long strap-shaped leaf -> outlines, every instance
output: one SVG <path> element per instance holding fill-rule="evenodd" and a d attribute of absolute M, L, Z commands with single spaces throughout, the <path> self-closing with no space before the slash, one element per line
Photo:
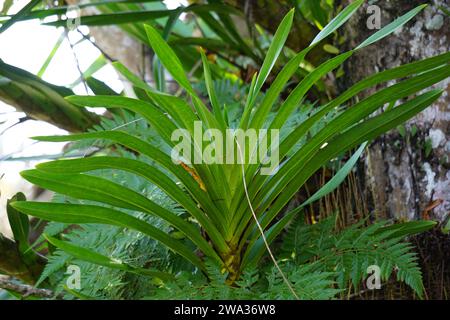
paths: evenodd
<path fill-rule="evenodd" d="M 226 125 L 218 99 L 215 91 L 209 63 L 202 49 L 201 55 L 204 71 L 205 82 L 207 90 L 215 117 L 217 118 L 220 125 L 220 130 L 224 131 L 227 125 Z"/>
<path fill-rule="evenodd" d="M 177 9 L 171 10 L 156 10 L 134 11 L 130 11 L 113 13 L 99 14 L 87 16 L 82 16 L 80 19 L 80 24 L 88 26 L 100 26 L 142 22 L 166 17 L 174 13 Z M 236 14 L 240 14 L 241 13 L 232 7 L 221 4 L 212 4 L 210 5 L 193 5 L 183 8 L 184 13 L 185 12 L 193 11 L 191 12 L 218 11 L 225 11 Z M 46 23 L 44 25 L 53 26 L 65 26 L 68 20 L 64 19 Z"/>
<path fill-rule="evenodd" d="M 365 0 L 358 0 L 349 5 L 343 10 L 325 27 L 321 31 L 307 48 L 291 60 L 292 61 L 302 54 L 305 50 L 309 50 L 336 30 L 350 18 L 362 4 Z M 422 5 L 412 10 L 392 23 L 377 32 L 356 48 L 357 51 L 375 42 L 380 40 L 393 32 L 403 25 L 423 9 L 427 5 Z M 262 124 L 260 119 L 265 119 L 265 116 L 255 116 L 255 120 L 252 124 L 259 128 Z M 276 84 L 284 86 L 287 80 L 286 80 Z M 288 79 L 292 76 L 292 72 L 287 78 Z M 274 99 L 269 94 L 269 99 Z M 300 61 L 304 59 L 300 59 Z"/>
<path fill-rule="evenodd" d="M 267 208 L 286 183 L 295 176 L 287 173 L 289 169 L 282 166 L 278 173 L 271 177 L 258 175 L 254 179 L 250 185 L 249 190 L 250 195 L 253 200 L 252 203 L 255 208 L 261 205 L 261 201 L 264 201 L 264 205 L 257 210 L 261 212 Z M 421 75 L 406 82 L 395 85 L 394 88 L 387 88 L 388 92 L 381 92 L 370 100 L 370 108 L 374 108 L 392 100 L 392 94 L 399 97 L 394 97 L 394 99 L 398 99 L 423 89 L 432 84 L 448 77 L 448 69 L 441 67 L 432 72 Z M 420 72 L 417 68 L 421 64 L 417 63 L 410 66 L 400 67 L 393 71 L 387 71 L 380 76 L 376 75 L 356 85 L 355 88 L 351 88 L 345 96 L 347 99 L 364 88 L 379 82 L 387 78 L 394 78 L 397 76 L 403 76 Z M 443 56 L 432 58 L 425 62 L 422 71 L 427 70 L 426 66 L 437 66 L 448 63 L 448 56 Z M 300 170 L 299 166 L 307 155 L 307 151 L 303 148 L 297 152 L 297 158 L 291 157 L 291 166 L 297 165 L 295 170 Z M 242 217 L 247 209 L 247 203 L 243 201 L 237 201 L 240 206 L 234 217 Z M 362 108 L 363 115 L 359 114 L 359 118 L 354 118 L 353 123 L 358 120 L 371 113 L 374 109 L 369 110 L 366 107 Z M 240 221 L 234 221 L 233 226 L 239 225 L 239 231 L 246 227 L 245 219 Z M 254 197 L 256 193 L 264 184 L 267 179 L 271 179 L 256 199 Z M 327 139 L 320 140 L 316 140 L 316 144 L 310 150 L 320 147 Z M 287 149 L 283 149 L 280 153 L 280 159 L 287 153 Z M 344 125 L 337 125 L 341 130 L 353 122 L 349 122 Z M 309 130 L 311 124 L 310 119 L 304 121 Z M 297 135 L 296 139 L 300 139 L 308 130 L 304 130 L 302 135 Z M 331 128 L 327 127 L 329 134 L 335 132 Z M 315 121 L 321 118 L 313 116 Z M 277 184 L 276 191 L 271 190 Z M 283 174 L 283 170 L 286 175 L 280 179 Z M 245 218 L 247 222 L 250 219 L 246 216 Z M 297 130 L 291 134 L 298 134 Z M 299 128 L 305 127 L 302 124 Z M 236 230 L 235 234 L 240 234 Z M 282 142 L 281 148 L 284 147 Z"/>
<path fill-rule="evenodd" d="M 365 41 L 354 50 L 355 51 L 359 50 L 382 39 L 392 33 L 405 24 L 427 6 L 425 5 L 421 5 L 410 11 L 397 19 L 377 32 Z M 351 88 L 337 98 L 319 113 L 327 112 L 349 98 L 349 94 L 353 94 L 350 97 L 356 94 L 355 89 L 362 90 L 361 86 L 366 88 L 379 82 L 382 78 L 393 75 L 397 72 L 405 71 L 409 68 L 402 68 L 405 66 L 401 66 L 394 69 L 376 74 L 361 81 L 355 86 Z M 330 29 L 321 36 L 322 39 L 339 27 L 335 25 L 334 30 Z M 427 60 L 431 63 L 434 58 L 433 58 L 422 61 L 416 63 L 418 65 Z M 424 63 L 421 69 L 423 71 L 429 70 Z M 297 142 L 298 138 L 292 141 L 293 145 Z M 281 118 L 278 122 L 282 124 L 283 122 Z M 384 79 L 384 81 L 391 80 L 392 78 Z M 343 12 L 342 15 L 345 16 L 348 14 Z M 282 158 L 286 153 L 281 153 Z M 310 49 L 313 47 L 311 46 L 306 49 Z M 315 115 L 316 118 L 321 115 Z M 254 171 L 248 173 L 254 174 Z M 349 11 L 349 12 L 353 11 L 353 8 Z M 338 16 L 336 20 L 340 20 Z M 267 94 L 269 96 L 270 89 Z M 421 72 L 419 70 L 415 73 Z M 329 24 L 332 25 L 333 21 Z M 397 76 L 398 79 L 401 76 Z M 312 122 L 308 119 L 307 121 Z M 279 74 L 283 73 L 283 71 Z M 263 119 L 265 119 L 264 115 Z"/>
<path fill-rule="evenodd" d="M 408 96 L 426 88 L 450 76 L 450 66 L 444 66 L 437 69 L 425 73 L 382 90 L 371 96 L 361 101 L 341 114 L 335 119 L 329 123 L 300 150 L 295 153 L 281 169 L 277 172 L 278 178 L 283 175 L 288 174 L 293 166 L 305 155 L 321 146 L 332 136 L 341 130 L 351 126 L 372 113 L 381 106 L 386 103 L 400 99 Z"/>
<path fill-rule="evenodd" d="M 291 114 L 293 110 L 297 107 L 305 95 L 314 84 L 321 78 L 329 72 L 337 68 L 345 62 L 353 53 L 353 51 L 349 51 L 331 59 L 322 64 L 317 68 L 307 75 L 296 87 L 281 106 L 275 117 L 269 127 L 271 129 L 278 129 L 285 124 L 286 121 Z"/>
<path fill-rule="evenodd" d="M 281 128 L 306 94 L 315 83 L 326 74 L 332 70 L 338 67 L 350 57 L 353 53 L 353 51 L 349 51 L 327 61 L 306 76 L 295 88 L 281 106 L 275 117 L 269 125 L 269 129 L 275 129 L 277 130 Z M 249 183 L 259 167 L 258 165 L 249 165 L 247 169 L 246 180 Z M 243 198 L 243 192 L 239 193 L 236 193 L 233 203 L 238 204 L 242 204 L 242 201 L 237 200 Z M 239 222 L 240 216 L 235 214 L 234 222 L 232 223 L 232 227 L 236 225 Z M 257 157 L 256 149 L 252 153 L 252 157 Z M 232 208 L 231 211 L 235 210 L 237 208 Z"/>
<path fill-rule="evenodd" d="M 270 181 L 263 187 L 261 193 L 253 201 L 254 207 L 258 208 L 256 212 L 263 213 L 270 205 L 270 209 L 263 219 L 262 226 L 267 226 L 266 222 L 271 221 L 307 179 L 300 178 L 298 173 L 303 174 L 309 178 L 314 172 L 305 169 L 308 165 L 313 167 L 316 171 L 317 161 L 317 155 L 322 149 L 317 147 L 305 152 L 299 161 L 294 164 L 296 170 L 294 174 L 285 176 L 277 181 L 279 182 Z M 405 112 L 408 114 L 409 109 L 415 110 L 418 108 L 425 108 L 440 95 L 440 92 L 432 92 L 414 99 L 394 109 L 400 109 L 396 112 Z M 245 220 L 241 221 L 237 233 L 238 233 L 243 229 L 242 226 L 246 224 L 250 219 L 243 217 Z M 269 183 L 276 186 L 268 191 L 265 190 Z M 386 112 L 381 115 L 389 116 Z M 348 149 L 343 149 L 342 153 Z M 328 145 L 325 149 L 329 150 Z M 332 144 L 330 140 L 328 144 Z M 284 191 L 280 194 L 280 190 Z M 247 229 L 247 234 L 250 232 Z"/>
<path fill-rule="evenodd" d="M 337 29 L 347 21 L 357 10 L 364 2 L 364 0 L 357 0 L 352 3 L 346 7 L 328 24 L 321 31 L 313 40 L 310 45 L 316 44 L 325 38 Z"/>
<path fill-rule="evenodd" d="M 271 129 L 279 129 L 286 121 L 293 111 L 298 105 L 305 95 L 314 84 L 318 80 L 326 74 L 339 66 L 354 53 L 350 51 L 327 61 L 305 77 L 296 87 L 281 106 L 273 121 L 271 123 L 269 127 Z M 233 217 L 231 224 L 231 229 L 234 230 L 239 223 L 245 210 L 243 207 L 246 206 L 245 201 L 238 201 L 244 197 L 243 192 L 235 192 L 234 199 L 232 202 L 235 206 L 231 208 L 231 212 L 238 212 Z M 247 175 L 247 182 L 253 176 L 258 166 L 250 166 Z M 242 206 L 242 210 L 237 211 L 237 206 Z M 251 153 L 256 156 L 255 152 Z"/>
<path fill-rule="evenodd" d="M 223 226 L 225 222 L 223 214 L 213 203 L 209 197 L 207 192 L 204 192 L 190 174 L 179 165 L 175 165 L 170 157 L 159 149 L 146 142 L 139 139 L 124 132 L 118 131 L 104 131 L 102 132 L 98 132 L 60 136 L 45 136 L 33 137 L 33 139 L 40 141 L 60 142 L 75 141 L 90 139 L 103 139 L 110 140 L 122 145 L 150 158 L 158 163 L 174 174 L 186 188 L 189 193 L 194 197 L 205 210 L 211 218 L 215 221 L 217 226 Z"/>
<path fill-rule="evenodd" d="M 115 69 L 118 72 L 128 80 L 132 84 L 138 88 L 149 91 L 153 90 L 154 89 L 143 80 L 132 72 L 124 65 L 120 62 L 116 61 L 112 63 L 112 65 Z"/>
<path fill-rule="evenodd" d="M 250 128 L 261 129 L 273 105 L 279 97 L 289 79 L 291 78 L 298 69 L 300 64 L 305 58 L 305 57 L 313 47 L 312 46 L 303 50 L 299 53 L 294 56 L 282 69 L 278 74 L 268 90 L 267 90 L 261 103 L 255 112 L 251 120 L 250 124 Z"/>
<path fill-rule="evenodd" d="M 150 98 L 154 100 L 156 104 L 169 113 L 182 128 L 186 128 L 191 135 L 190 137 L 192 146 L 194 151 L 194 160 L 197 153 L 201 156 L 204 150 L 204 146 L 198 144 L 195 138 L 194 140 L 195 134 L 194 122 L 199 120 L 186 102 L 179 98 L 174 96 L 146 91 Z M 224 173 L 223 167 L 216 164 L 207 165 L 203 163 L 195 164 L 194 162 L 193 167 L 195 168 L 205 184 L 211 188 L 208 188 L 214 199 L 220 199 L 225 198 L 223 202 L 228 203 L 230 192 L 229 186 L 226 182 L 227 180 Z M 221 207 L 226 211 L 226 205 Z"/>
<path fill-rule="evenodd" d="M 50 243 L 56 247 L 67 253 L 77 259 L 93 263 L 93 264 L 103 266 L 114 269 L 116 269 L 136 274 L 141 275 L 159 278 L 163 280 L 174 280 L 174 275 L 156 270 L 148 269 L 137 267 L 132 266 L 120 260 L 108 257 L 100 254 L 92 250 L 77 246 L 71 243 L 66 241 L 62 241 L 48 235 L 44 234 L 45 239 Z"/>
<path fill-rule="evenodd" d="M 358 130 L 350 130 L 334 139 L 333 143 L 321 150 L 317 156 L 306 165 L 291 184 L 298 182 L 298 186 L 303 184 L 320 166 L 321 161 L 327 161 L 327 159 L 331 159 L 345 150 L 353 147 L 362 141 L 369 140 L 407 120 L 434 102 L 443 92 L 439 90 L 433 90 L 403 105 L 371 119 L 357 126 Z M 264 249 L 261 245 L 261 241 L 259 233 L 254 228 L 246 231 L 242 239 L 247 239 L 252 234 L 254 235 L 244 256 L 243 264 L 254 263 L 262 256 Z M 289 195 L 282 194 L 260 221 L 263 228 L 267 227 L 277 214 L 277 210 L 281 210 L 283 206 L 282 203 L 287 203 L 290 199 Z M 298 207 L 290 212 L 272 227 L 267 233 L 269 243 L 274 240 L 284 227 L 292 218 L 296 214 L 301 211 L 302 207 Z M 287 186 L 289 193 L 297 187 L 291 188 Z M 244 247 L 244 242 L 241 242 L 240 247 Z M 355 131 L 359 133 L 355 135 Z M 353 139 L 345 139 L 350 137 Z M 297 191 L 294 191 L 291 196 Z"/>
<path fill-rule="evenodd" d="M 153 27 L 146 25 L 145 28 L 150 44 L 164 66 L 178 83 L 188 92 L 192 99 L 193 105 L 200 119 L 207 128 L 220 128 L 220 124 L 217 120 L 207 108 L 202 101 L 196 94 L 189 82 L 184 72 L 182 64 L 171 48 L 167 44 Z M 228 211 L 227 202 L 223 195 L 227 195 L 226 188 L 223 188 L 221 194 L 217 193 L 214 186 L 225 181 L 225 174 L 222 168 L 214 165 L 211 169 L 213 177 L 204 170 L 199 172 L 205 183 L 210 186 L 209 190 L 213 196 L 213 200 L 220 209 L 225 213 Z M 226 186 L 226 184 L 222 184 L 222 188 Z M 226 213 L 224 217 L 228 216 Z"/>
<path fill-rule="evenodd" d="M 427 107 L 439 98 L 442 94 L 442 90 L 432 90 L 395 108 L 363 122 L 355 126 L 341 134 L 333 138 L 326 147 L 318 150 L 313 157 L 308 160 L 303 162 L 302 165 L 289 183 L 285 187 L 280 195 L 271 205 L 269 210 L 260 223 L 264 229 L 277 214 L 287 203 L 297 191 L 298 189 L 322 164 L 345 151 L 357 145 L 362 142 L 370 140 L 387 131 L 395 127 L 399 124 L 409 119 Z"/>
<path fill-rule="evenodd" d="M 358 149 L 339 171 L 323 186 L 313 195 L 304 202 L 298 207 L 287 214 L 283 218 L 267 231 L 266 239 L 270 243 L 279 234 L 287 223 L 292 219 L 294 215 L 301 211 L 304 207 L 331 192 L 339 186 L 355 165 L 367 145 L 365 141 Z M 249 249 L 246 250 L 246 254 L 243 259 L 243 265 L 246 265 L 247 259 L 256 263 L 263 254 L 265 250 L 265 246 L 261 238 L 253 237 L 252 241 L 249 245 Z"/>
<path fill-rule="evenodd" d="M 385 103 L 406 97 L 446 78 L 450 75 L 450 66 L 444 66 L 429 72 L 428 72 L 402 82 L 380 91 L 357 104 L 340 115 L 331 122 L 310 140 L 304 147 L 299 150 L 280 168 L 278 172 L 271 176 L 268 182 L 261 190 L 260 195 L 255 198 L 255 205 L 259 205 L 262 198 L 269 194 L 276 184 L 277 185 L 275 193 L 266 199 L 264 206 L 261 209 L 267 208 L 269 202 L 274 198 L 274 194 L 278 193 L 286 183 L 293 178 L 292 174 L 293 170 L 298 170 L 302 163 L 311 153 L 319 148 L 334 135 L 351 125 L 356 123 L 373 112 Z M 249 193 L 253 196 L 256 189 L 260 186 L 260 182 L 254 184 L 255 189 L 250 188 Z M 265 180 L 266 177 L 259 176 L 255 179 L 260 181 Z"/>
<path fill-rule="evenodd" d="M 194 138 L 195 136 L 194 122 L 199 120 L 192 111 L 189 105 L 184 101 L 178 97 L 150 92 L 147 94 L 160 106 L 165 110 L 190 132 L 191 136 L 191 143 L 195 153 L 202 156 L 205 146 L 204 144 L 199 145 L 199 142 Z M 192 165 L 197 171 L 202 180 L 211 194 L 213 200 L 218 199 L 224 199 L 219 201 L 222 209 L 225 213 L 227 210 L 227 204 L 230 200 L 230 196 L 231 192 L 226 178 L 225 179 L 224 167 L 217 164 L 212 164 L 208 165 L 203 163 L 193 163 Z"/>
<path fill-rule="evenodd" d="M 237 50 L 241 49 L 240 48 L 239 44 L 231 37 L 228 31 L 219 20 L 215 17 L 214 17 L 212 13 L 208 12 L 203 12 L 197 14 L 209 29 L 217 35 L 222 40 Z"/>
<path fill-rule="evenodd" d="M 178 127 L 187 129 L 193 136 L 194 132 L 194 122 L 199 120 L 198 116 L 194 113 L 191 106 L 187 102 L 182 99 L 178 97 L 162 93 L 157 92 L 147 91 L 147 95 L 163 110 L 169 114 L 175 121 L 178 125 Z"/>
<path fill-rule="evenodd" d="M 146 32 L 149 39 L 149 43 L 153 50 L 159 58 L 164 66 L 174 78 L 174 80 L 180 84 L 186 91 L 192 95 L 196 95 L 187 77 L 180 61 L 173 51 L 162 38 L 160 34 L 150 25 L 146 25 L 145 28 Z"/>
<path fill-rule="evenodd" d="M 149 40 L 150 45 L 164 66 L 172 76 L 177 83 L 189 93 L 192 97 L 194 106 L 201 120 L 210 128 L 219 128 L 218 122 L 212 115 L 197 95 L 191 85 L 185 73 L 182 65 L 179 59 L 174 52 L 153 27 L 149 25 L 145 25 L 145 30 Z"/>
<path fill-rule="evenodd" d="M 168 118 L 162 111 L 152 104 L 144 101 L 126 97 L 108 96 L 70 96 L 65 99 L 79 106 L 99 107 L 108 108 L 122 108 L 130 110 L 143 116 L 155 129 L 163 137 L 167 144 L 172 145 L 171 136 L 172 132 L 178 128 Z"/>
<path fill-rule="evenodd" d="M 331 192 L 337 188 L 342 182 L 349 173 L 354 166 L 364 150 L 368 142 L 364 142 L 352 156 L 338 172 L 323 186 L 306 201 L 302 203 L 300 207 L 302 208 L 311 203 L 323 197 Z"/>
<path fill-rule="evenodd" d="M 76 198 L 95 201 L 127 209 L 139 211 L 157 216 L 168 222 L 173 226 L 177 228 L 196 244 L 205 254 L 215 259 L 218 259 L 217 254 L 200 234 L 198 229 L 191 224 L 175 214 L 151 201 L 151 200 L 136 192 L 112 181 L 99 177 L 81 174 L 58 174 L 36 170 L 27 170 L 21 172 L 22 177 L 34 184 L 50 190 Z"/>
<path fill-rule="evenodd" d="M 362 90 L 362 87 L 367 88 L 371 83 L 379 81 L 384 77 L 395 73 L 388 71 L 377 74 L 362 81 L 348 90 L 307 120 L 301 126 L 297 127 L 293 133 L 283 142 L 280 151 L 280 158 L 283 158 L 287 153 L 308 130 L 316 122 L 325 114 L 358 92 L 353 90 Z M 356 51 L 384 38 L 402 26 L 409 21 L 422 10 L 427 6 L 421 5 L 410 11 L 397 19 L 374 34 L 355 49 Z M 348 19 L 360 5 L 355 4 L 355 7 L 349 6 L 324 29 L 324 33 L 317 38 L 318 42 L 323 39 L 340 26 L 342 21 Z M 246 181 L 249 182 L 255 173 L 258 167 L 257 165 L 250 165 L 247 171 Z M 277 114 L 278 119 L 278 123 L 275 127 L 282 125 L 287 118 L 287 111 L 285 115 Z M 234 203 L 239 202 L 238 197 L 242 198 L 242 195 L 236 194 Z M 402 66 L 394 69 L 400 71 L 407 71 Z M 310 47 L 319 43 L 313 41 Z M 423 71 L 430 70 L 424 67 Z M 266 114 L 262 119 L 265 119 Z M 296 99 L 292 101 L 296 102 Z"/>
<path fill-rule="evenodd" d="M 281 128 L 291 114 L 300 103 L 304 96 L 315 83 L 326 74 L 332 70 L 338 67 L 347 59 L 351 56 L 353 52 L 349 51 L 325 62 L 309 74 L 298 84 L 281 106 L 275 117 L 269 126 L 269 129 L 275 129 L 277 130 Z M 255 173 L 258 168 L 258 165 L 249 165 L 247 170 L 246 181 L 250 182 Z M 237 205 L 231 209 L 232 213 L 236 210 L 237 206 L 246 203 L 239 200 L 243 198 L 243 192 L 239 193 L 235 193 L 234 200 L 231 202 Z M 241 214 L 236 214 L 232 222 L 232 228 L 234 228 L 239 222 L 241 218 Z M 256 148 L 252 153 L 252 157 L 257 157 Z"/>
<path fill-rule="evenodd" d="M 414 17 L 428 5 L 424 4 L 413 9 L 404 15 L 395 20 L 394 21 L 375 33 L 360 44 L 356 49 L 360 49 L 370 45 L 373 43 L 378 41 L 394 31 L 409 21 Z"/>
<path fill-rule="evenodd" d="M 50 172 L 50 173 L 65 174 L 79 173 L 102 169 L 117 169 L 134 173 L 147 179 L 159 187 L 175 201 L 188 211 L 204 228 L 210 237 L 214 244 L 218 247 L 221 252 L 226 252 L 228 246 L 225 242 L 222 236 L 216 227 L 205 213 L 201 211 L 188 195 L 184 192 L 168 177 L 162 172 L 156 168 L 141 161 L 131 159 L 103 156 L 101 157 L 94 157 L 78 159 L 60 160 L 42 163 L 37 165 L 37 169 Z"/>
<path fill-rule="evenodd" d="M 0 33 L 4 32 L 5 31 L 12 26 L 15 22 L 19 21 L 25 16 L 36 6 L 42 1 L 40 0 L 32 0 L 27 4 L 17 13 L 4 23 L 2 25 L 0 28 Z"/>
<path fill-rule="evenodd" d="M 34 10 L 16 20 L 17 21 L 21 21 L 35 19 L 42 19 L 51 16 L 62 15 L 66 14 L 71 7 L 67 5 L 62 5 L 60 6 L 43 9 Z M 103 0 L 99 1 L 85 3 L 78 3 L 77 6 L 81 9 L 91 7 L 96 7 L 109 5 L 113 4 L 124 3 L 136 3 L 155 2 L 161 0 Z"/>
<path fill-rule="evenodd" d="M 80 105 L 103 106 L 113 108 L 120 106 L 141 114 L 162 134 L 168 144 L 173 144 L 168 137 L 174 130 L 173 124 L 164 117 L 163 113 L 156 109 L 150 104 L 143 106 L 141 101 L 128 98 L 118 99 L 111 99 L 111 97 L 84 97 L 70 97 Z M 187 104 L 179 98 L 154 92 L 150 87 L 138 79 L 122 66 L 120 66 L 120 71 L 124 74 L 140 88 L 146 91 L 150 98 L 154 100 L 164 110 L 168 112 L 179 125 L 187 127 L 192 136 L 194 133 L 193 123 L 198 119 Z M 194 164 L 197 172 L 213 197 L 213 201 L 219 206 L 225 217 L 228 210 L 228 206 L 230 191 L 226 182 L 225 174 L 222 167 L 215 165 L 210 167 L 203 164 Z M 195 96 L 193 96 L 193 101 L 198 110 L 202 111 L 203 119 L 207 119 L 205 124 L 211 124 L 216 127 L 217 122 L 201 101 Z M 204 151 L 195 143 L 195 139 L 191 139 L 193 143 L 195 154 Z M 161 42 L 163 48 L 169 52 L 172 52 L 165 42 Z M 156 119 L 151 113 L 154 113 L 157 117 Z M 162 120 L 160 124 L 158 120 Z M 218 191 L 217 185 L 220 187 Z M 150 107 L 150 110 L 145 109 Z"/>
<path fill-rule="evenodd" d="M 12 207 L 10 204 L 15 201 L 25 201 L 26 199 L 25 195 L 20 192 L 16 194 L 11 198 L 7 200 L 6 206 L 6 210 L 9 224 L 15 241 L 17 245 L 18 250 L 22 257 L 22 258 L 27 265 L 31 266 L 36 258 L 36 254 L 32 251 L 28 240 L 30 227 L 29 226 L 29 217 L 20 212 Z"/>
<path fill-rule="evenodd" d="M 227 31 L 238 46 L 241 51 L 247 56 L 251 58 L 257 63 L 260 57 L 255 53 L 256 51 L 247 44 L 240 33 L 238 32 L 237 27 L 235 23 L 230 16 L 230 15 L 225 12 L 217 12 L 218 17 L 223 26 L 224 31 Z M 217 30 L 217 28 L 222 28 L 222 25 L 217 25 L 219 26 L 213 30 Z M 208 0 L 209 3 L 214 1 Z M 220 0 L 213 2 L 220 2 Z M 211 16 L 210 12 L 208 16 Z"/>
<path fill-rule="evenodd" d="M 294 8 L 284 17 L 276 31 L 261 68 L 255 81 L 254 86 L 252 86 L 248 95 L 247 102 L 241 120 L 239 127 L 245 129 L 247 128 L 248 122 L 254 102 L 258 94 L 271 71 L 277 60 L 281 52 L 292 25 L 294 14 Z"/>
<path fill-rule="evenodd" d="M 199 257 L 180 241 L 176 240 L 164 232 L 144 221 L 119 211 L 103 207 L 90 205 L 50 203 L 28 201 L 26 202 L 15 202 L 11 204 L 16 209 L 26 214 L 46 220 L 67 223 L 79 224 L 82 223 L 94 223 L 105 224 L 132 229 L 140 232 L 162 243 L 176 253 L 180 254 L 193 264 L 202 270 L 205 270 L 204 266 Z"/>
<path fill-rule="evenodd" d="M 423 72 L 448 64 L 450 61 L 450 53 L 446 53 L 434 57 L 404 65 L 375 74 L 357 83 L 348 89 L 338 97 L 323 107 L 306 120 L 299 126 L 281 143 L 280 150 L 280 158 L 283 158 L 291 149 L 308 131 L 312 126 L 316 123 L 326 114 L 347 101 L 359 93 L 366 89 L 385 82 L 406 77 Z"/>

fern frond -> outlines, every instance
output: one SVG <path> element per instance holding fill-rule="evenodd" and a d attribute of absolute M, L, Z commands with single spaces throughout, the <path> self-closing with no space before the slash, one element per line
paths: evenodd
<path fill-rule="evenodd" d="M 335 280 L 339 288 L 344 289 L 351 285 L 356 291 L 367 276 L 367 268 L 372 265 L 380 266 L 382 281 L 388 281 L 395 269 L 397 272 L 397 280 L 405 282 L 421 297 L 423 293 L 422 276 L 417 261 L 417 255 L 412 251 L 413 247 L 408 243 L 403 241 L 403 237 L 394 237 L 394 231 L 385 228 L 387 222 L 380 222 L 364 227 L 364 220 L 349 227 L 338 233 L 334 227 L 335 216 L 331 216 L 313 225 L 308 225 L 301 219 L 291 226 L 285 236 L 281 249 L 285 257 L 292 259 L 296 263 L 302 265 L 309 262 L 318 261 L 321 271 L 335 272 Z"/>

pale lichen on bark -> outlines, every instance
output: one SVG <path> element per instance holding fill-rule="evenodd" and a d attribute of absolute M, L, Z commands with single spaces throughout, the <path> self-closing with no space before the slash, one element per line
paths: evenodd
<path fill-rule="evenodd" d="M 375 141 L 370 148 L 364 164 L 367 171 L 365 181 L 368 198 L 372 203 L 372 209 L 381 215 L 410 219 L 419 217 L 424 208 L 433 200 L 442 199 L 443 203 L 434 209 L 434 216 L 440 220 L 444 220 L 450 210 L 449 159 L 450 144 L 449 139 L 449 122 L 450 118 L 449 103 L 450 79 L 446 79 L 433 87 L 445 90 L 442 97 L 435 103 L 405 125 L 410 138 L 401 136 L 397 130 L 393 130 Z M 433 0 L 428 7 L 410 22 L 394 34 L 370 47 L 353 57 L 346 66 L 346 76 L 341 86 L 345 88 L 370 74 L 411 62 L 448 52 L 450 48 L 450 19 L 440 10 L 440 6 L 448 8 L 447 1 Z M 367 7 L 366 3 L 344 29 L 348 48 L 352 48 L 375 31 L 366 28 Z M 423 3 L 423 1 L 385 1 L 372 1 L 381 8 L 382 26 L 415 7 Z M 416 135 L 412 138 L 410 134 L 413 125 L 418 129 Z M 432 146 L 429 152 L 425 151 L 427 143 Z M 372 89 L 364 93 L 367 95 L 376 91 Z"/>

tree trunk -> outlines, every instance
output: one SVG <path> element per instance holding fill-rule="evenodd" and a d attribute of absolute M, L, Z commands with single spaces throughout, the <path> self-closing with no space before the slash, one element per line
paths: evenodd
<path fill-rule="evenodd" d="M 382 217 L 393 217 L 399 219 L 412 219 L 427 216 L 432 211 L 435 219 L 444 220 L 450 209 L 449 162 L 450 143 L 449 138 L 449 115 L 448 108 L 450 101 L 450 78 L 434 86 L 444 89 L 444 93 L 438 101 L 397 130 L 393 130 L 373 142 L 363 163 L 365 175 L 363 179 L 366 197 L 375 213 Z M 447 0 L 433 0 L 429 6 L 399 31 L 383 40 L 369 47 L 350 59 L 346 66 L 346 75 L 340 86 L 344 89 L 371 74 L 414 61 L 448 52 L 450 48 L 450 37 L 449 18 L 438 7 L 448 7 Z M 352 18 L 343 30 L 349 49 L 355 47 L 376 30 L 368 30 L 367 19 L 371 16 L 367 11 L 367 3 Z M 382 26 L 422 3 L 421 0 L 406 0 L 390 1 L 374 1 L 381 10 L 381 18 Z"/>

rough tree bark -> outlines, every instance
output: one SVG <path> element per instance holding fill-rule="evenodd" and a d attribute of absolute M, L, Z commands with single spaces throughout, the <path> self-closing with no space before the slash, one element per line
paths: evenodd
<path fill-rule="evenodd" d="M 434 200 L 434 205 L 440 204 L 432 210 L 436 218 L 443 220 L 450 210 L 450 187 L 449 154 L 450 148 L 449 129 L 450 78 L 434 86 L 446 90 L 441 98 L 434 104 L 405 125 L 406 130 L 393 130 L 373 142 L 363 163 L 365 175 L 364 182 L 367 198 L 372 203 L 374 211 L 384 217 L 393 217 L 401 219 L 412 219 L 420 217 Z M 343 89 L 368 75 L 406 63 L 448 52 L 450 48 L 450 19 L 438 7 L 448 7 L 448 2 L 444 0 L 433 0 L 427 8 L 399 31 L 389 37 L 352 57 L 346 65 L 346 76 L 341 84 Z M 368 4 L 365 4 L 343 29 L 348 47 L 353 48 L 375 31 L 369 30 L 366 24 L 369 15 L 367 11 Z M 383 0 L 374 2 L 381 10 L 381 20 L 384 25 L 422 3 L 422 0 L 401 0 L 393 1 Z M 349 4 L 347 0 L 343 4 Z"/>

